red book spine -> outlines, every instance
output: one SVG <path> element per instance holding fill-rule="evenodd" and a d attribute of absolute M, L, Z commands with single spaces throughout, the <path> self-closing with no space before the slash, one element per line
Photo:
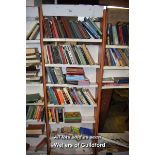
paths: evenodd
<path fill-rule="evenodd" d="M 69 26 L 68 28 L 67 23 L 64 17 L 60 17 L 63 25 L 64 27 L 64 29 L 68 37 L 68 38 L 72 38 L 72 35 L 70 30 L 68 30 Z"/>
<path fill-rule="evenodd" d="M 119 25 L 119 30 L 120 40 L 120 44 L 123 45 L 124 45 L 123 34 L 122 27 L 123 26 Z"/>
<path fill-rule="evenodd" d="M 59 46 L 59 50 L 64 64 L 67 64 L 67 62 L 63 51 L 62 46 Z"/>
<path fill-rule="evenodd" d="M 59 96 L 57 92 L 56 88 L 53 88 L 53 90 L 57 98 L 59 106 L 60 104 L 61 106 L 61 100 L 60 102 Z"/>
<path fill-rule="evenodd" d="M 53 60 L 50 48 L 49 44 L 47 47 L 49 57 L 50 63 L 51 64 L 53 64 Z"/>
<path fill-rule="evenodd" d="M 56 26 L 54 19 L 54 17 L 51 17 L 52 25 L 51 24 L 52 29 L 51 29 L 53 33 L 55 38 L 59 38 L 58 32 Z"/>

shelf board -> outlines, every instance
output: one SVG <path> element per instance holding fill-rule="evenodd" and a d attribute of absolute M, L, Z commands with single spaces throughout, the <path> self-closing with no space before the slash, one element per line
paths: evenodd
<path fill-rule="evenodd" d="M 95 88 L 99 86 L 95 83 L 91 83 L 88 85 L 79 85 L 65 84 L 46 84 L 46 86 L 53 87 L 63 87 L 74 88 L 72 87 L 81 88 Z"/>
<path fill-rule="evenodd" d="M 95 121 L 94 116 L 82 116 L 82 121 L 79 123 L 87 123 L 90 124 L 88 123 L 92 124 L 96 122 Z M 60 124 L 58 125 L 62 124 L 60 125 L 65 125 L 66 123 L 64 122 L 58 122 L 60 123 L 53 122 L 49 122 L 50 125 L 56 124 L 54 125 L 58 124 L 56 125 Z M 69 124 L 80 124 L 78 123 L 68 123 Z"/>
<path fill-rule="evenodd" d="M 46 42 L 82 42 L 95 43 L 101 43 L 102 41 L 102 39 L 81 39 L 67 38 L 43 38 L 43 41 Z"/>
<path fill-rule="evenodd" d="M 102 89 L 120 89 L 129 88 L 129 85 L 122 85 L 118 86 L 102 86 Z"/>
<path fill-rule="evenodd" d="M 42 87 L 44 85 L 41 83 L 26 83 L 26 86 L 33 87 Z"/>
<path fill-rule="evenodd" d="M 122 45 L 106 45 L 106 48 L 115 48 L 128 49 L 129 47 L 130 46 Z"/>
<path fill-rule="evenodd" d="M 64 67 L 64 68 L 68 67 L 72 67 L 85 68 L 100 68 L 100 65 L 84 65 L 70 64 L 45 64 L 45 67 Z"/>
<path fill-rule="evenodd" d="M 129 67 L 127 66 L 104 66 L 104 70 L 129 70 Z"/>
<path fill-rule="evenodd" d="M 37 44 L 35 43 L 40 44 L 40 40 L 26 40 L 26 44 Z"/>
<path fill-rule="evenodd" d="M 44 106 L 44 103 L 26 103 L 26 106 L 32 106 L 30 105 L 35 106 Z"/>
<path fill-rule="evenodd" d="M 36 120 L 32 120 L 30 119 L 25 121 L 27 122 L 25 123 L 30 124 L 45 124 L 45 122 L 41 122 Z"/>
<path fill-rule="evenodd" d="M 78 107 L 94 107 L 92 108 L 97 107 L 96 103 L 95 105 L 85 105 L 87 104 L 80 105 L 74 104 L 60 105 L 48 104 L 48 107 L 66 107 L 67 108 L 72 107 L 70 108 L 75 107 L 75 108 Z"/>

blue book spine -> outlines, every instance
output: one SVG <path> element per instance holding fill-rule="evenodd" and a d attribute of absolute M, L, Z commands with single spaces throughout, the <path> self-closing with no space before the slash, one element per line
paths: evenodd
<path fill-rule="evenodd" d="M 67 74 L 66 79 L 68 81 L 75 81 L 84 80 L 85 79 L 84 76 L 77 75 L 73 76 L 68 76 Z"/>
<path fill-rule="evenodd" d="M 46 70 L 52 84 L 53 82 L 54 84 L 52 76 L 48 67 L 46 67 Z"/>
<path fill-rule="evenodd" d="M 120 53 L 114 48 L 112 48 L 112 49 L 114 53 L 118 59 L 119 60 L 121 60 L 122 59 Z"/>
<path fill-rule="evenodd" d="M 110 58 L 112 66 L 116 66 L 116 64 L 113 57 L 111 53 L 113 52 L 111 51 L 113 50 L 109 49 Z"/>
<path fill-rule="evenodd" d="M 53 90 L 53 88 L 52 90 L 49 86 L 48 89 L 48 90 L 50 94 L 52 99 L 52 103 L 55 105 L 58 105 L 58 102 Z"/>
<path fill-rule="evenodd" d="M 99 39 L 100 38 L 94 29 L 92 29 L 88 23 L 83 21 L 82 23 L 84 26 L 88 31 L 95 39 Z"/>

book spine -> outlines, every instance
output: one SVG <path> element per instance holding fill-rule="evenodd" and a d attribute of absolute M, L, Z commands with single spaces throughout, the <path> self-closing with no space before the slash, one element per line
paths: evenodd
<path fill-rule="evenodd" d="M 91 18 L 88 18 L 89 23 L 91 23 L 94 28 L 94 30 L 95 28 L 97 32 L 101 37 L 102 35 L 102 33 L 98 26 L 97 27 L 96 23 L 91 20 Z"/>
<path fill-rule="evenodd" d="M 52 76 L 50 72 L 50 69 L 47 67 L 46 66 L 46 70 L 51 83 L 54 83 Z"/>
<path fill-rule="evenodd" d="M 63 47 L 61 46 L 59 46 L 59 50 L 62 58 L 63 64 L 67 64 L 67 63 L 63 49 Z"/>
<path fill-rule="evenodd" d="M 64 27 L 64 29 L 66 33 L 68 38 L 72 38 L 72 35 L 69 29 L 69 27 L 67 23 L 67 21 L 64 17 L 60 17 L 61 20 Z"/>
<path fill-rule="evenodd" d="M 118 36 L 116 26 L 117 25 L 113 25 L 112 27 L 113 39 L 115 45 L 118 45 L 119 44 L 118 40 Z"/>
<path fill-rule="evenodd" d="M 96 32 L 96 31 L 91 28 L 91 26 L 87 23 L 89 22 L 85 22 L 83 21 L 82 23 L 83 25 L 88 31 L 95 39 L 99 39 L 100 38 Z"/>
<path fill-rule="evenodd" d="M 81 21 L 78 21 L 77 25 L 81 34 L 82 35 L 84 39 L 90 39 L 90 36 L 87 32 L 82 25 Z"/>

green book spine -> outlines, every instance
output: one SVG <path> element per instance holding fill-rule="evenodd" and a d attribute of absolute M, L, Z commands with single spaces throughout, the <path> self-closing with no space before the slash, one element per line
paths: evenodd
<path fill-rule="evenodd" d="M 86 65 L 87 64 L 85 60 L 81 50 L 80 47 L 75 48 L 77 49 L 77 53 L 80 59 L 81 63 L 81 64 Z"/>

